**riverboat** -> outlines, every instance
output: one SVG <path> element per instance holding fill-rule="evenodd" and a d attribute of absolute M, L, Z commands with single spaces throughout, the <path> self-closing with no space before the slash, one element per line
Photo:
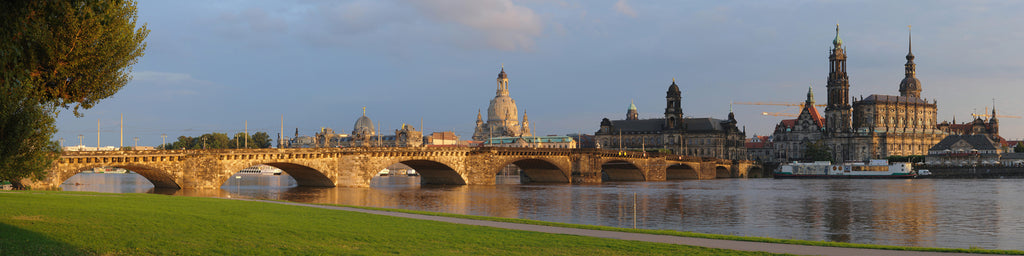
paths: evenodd
<path fill-rule="evenodd" d="M 414 169 L 408 169 L 406 172 L 407 176 L 419 176 L 419 172 L 418 174 Z"/>
<path fill-rule="evenodd" d="M 386 168 L 382 170 L 377 174 L 380 176 L 389 176 L 390 174 L 390 170 Z"/>
<path fill-rule="evenodd" d="M 915 178 L 918 174 L 912 168 L 911 163 L 894 163 L 890 164 L 887 160 L 871 160 L 866 163 L 861 162 L 838 164 L 833 164 L 828 161 L 818 161 L 810 163 L 801 163 L 799 162 L 789 163 L 779 166 L 774 173 L 774 178 L 828 178 L 851 179 L 902 179 Z"/>
<path fill-rule="evenodd" d="M 238 173 L 245 174 L 252 174 L 273 175 L 281 175 L 283 171 L 277 168 L 268 165 L 264 165 L 260 164 L 243 169 Z"/>

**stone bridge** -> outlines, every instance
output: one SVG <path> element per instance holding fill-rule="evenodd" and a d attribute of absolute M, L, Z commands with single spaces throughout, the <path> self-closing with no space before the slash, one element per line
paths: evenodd
<path fill-rule="evenodd" d="M 143 176 L 159 188 L 219 188 L 234 174 L 247 167 L 263 164 L 279 168 L 293 177 L 299 186 L 330 187 L 337 186 L 368 187 L 372 178 L 381 170 L 395 163 L 404 163 L 419 172 L 422 184 L 446 184 L 457 185 L 472 184 L 493 185 L 500 170 L 511 163 L 522 170 L 524 179 L 529 182 L 585 184 L 606 181 L 660 181 L 676 179 L 706 179 L 763 176 L 763 167 L 752 161 L 735 161 L 710 158 L 595 149 L 564 149 L 469 147 L 436 148 L 430 147 L 363 147 L 357 148 L 246 149 L 178 150 L 96 151 L 64 152 L 48 172 L 48 176 L 42 180 L 22 180 L 23 184 L 35 189 L 56 189 L 63 182 L 77 173 L 97 167 L 118 167 L 133 171 Z"/>

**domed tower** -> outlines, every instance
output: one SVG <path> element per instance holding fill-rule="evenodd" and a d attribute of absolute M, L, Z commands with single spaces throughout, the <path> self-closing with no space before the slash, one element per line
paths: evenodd
<path fill-rule="evenodd" d="M 627 110 L 626 119 L 627 120 L 638 120 L 638 114 L 637 107 L 633 104 L 632 100 L 631 103 Z"/>
<path fill-rule="evenodd" d="M 899 90 L 901 94 L 901 96 L 906 97 L 919 98 L 922 90 L 920 81 L 916 77 L 916 65 L 913 61 L 915 57 L 912 53 L 912 37 L 908 33 L 908 53 L 906 56 L 907 61 L 905 65 L 905 78 L 901 82 Z"/>
<path fill-rule="evenodd" d="M 363 107 L 363 115 L 357 119 L 357 120 L 352 131 L 352 135 L 356 141 L 360 141 L 364 143 L 369 142 L 376 133 L 375 127 L 371 119 L 365 115 L 365 107 Z"/>
<path fill-rule="evenodd" d="M 490 102 L 488 109 L 487 121 L 483 128 L 476 131 L 473 136 L 473 140 L 485 140 L 490 137 L 513 136 L 519 136 L 522 134 L 521 125 L 517 117 L 518 113 L 517 107 L 514 100 L 509 95 L 509 78 L 503 67 L 496 78 L 497 84 L 496 96 Z"/>

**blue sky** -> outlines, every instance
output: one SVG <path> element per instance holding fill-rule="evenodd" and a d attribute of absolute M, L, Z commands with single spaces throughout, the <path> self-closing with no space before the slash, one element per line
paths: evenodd
<path fill-rule="evenodd" d="M 925 98 L 939 100 L 939 120 L 965 121 L 996 102 L 1000 115 L 1024 115 L 1019 99 L 1024 89 L 1018 85 L 1024 72 L 1024 33 L 1017 27 L 1024 22 L 1024 1 L 639 1 L 454 0 L 248 1 L 139 1 L 139 19 L 151 29 L 145 56 L 133 67 L 134 81 L 78 118 L 67 111 L 60 113 L 57 138 L 65 138 L 65 145 L 76 145 L 80 133 L 88 146 L 96 145 L 96 120 L 100 120 L 102 145 L 118 145 L 118 117 L 125 115 L 125 146 L 138 136 L 141 145 L 157 146 L 163 133 L 173 138 L 211 132 L 236 133 L 246 128 L 276 136 L 283 115 L 286 135 L 311 135 L 324 126 L 349 134 L 364 105 L 368 116 L 389 134 L 404 123 L 423 126 L 427 132 L 453 131 L 467 139 L 471 136 L 478 108 L 485 111 L 496 89 L 495 78 L 502 64 L 509 76 L 511 93 L 522 115 L 525 110 L 536 134 L 594 133 L 602 118 L 622 119 L 631 100 L 638 106 L 641 118 L 659 118 L 664 110 L 664 93 L 674 77 L 682 91 L 685 116 L 726 118 L 731 101 L 803 102 L 808 85 L 812 86 L 819 102 L 824 103 L 829 51 L 837 22 L 847 49 L 852 96 L 879 94 L 897 95 L 907 51 L 907 25 L 913 25 L 915 63 Z M 762 116 L 760 112 L 798 112 L 797 108 L 735 105 L 736 118 L 749 135 L 768 135 L 782 117 Z M 1001 118 L 1001 135 L 1010 139 L 1024 138 L 1024 120 Z"/>

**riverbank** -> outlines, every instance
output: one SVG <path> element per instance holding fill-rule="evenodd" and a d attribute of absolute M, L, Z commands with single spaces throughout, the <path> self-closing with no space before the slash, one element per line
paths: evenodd
<path fill-rule="evenodd" d="M 455 224 L 354 212 L 247 201 L 143 194 L 108 194 L 73 192 L 21 191 L 0 193 L 0 255 L 156 255 L 179 254 L 208 255 L 299 255 L 312 254 L 343 255 L 414 254 L 441 255 L 461 254 L 484 255 L 631 255 L 635 254 L 676 255 L 771 255 L 766 253 L 736 251 L 669 244 L 521 231 L 479 226 Z"/>

